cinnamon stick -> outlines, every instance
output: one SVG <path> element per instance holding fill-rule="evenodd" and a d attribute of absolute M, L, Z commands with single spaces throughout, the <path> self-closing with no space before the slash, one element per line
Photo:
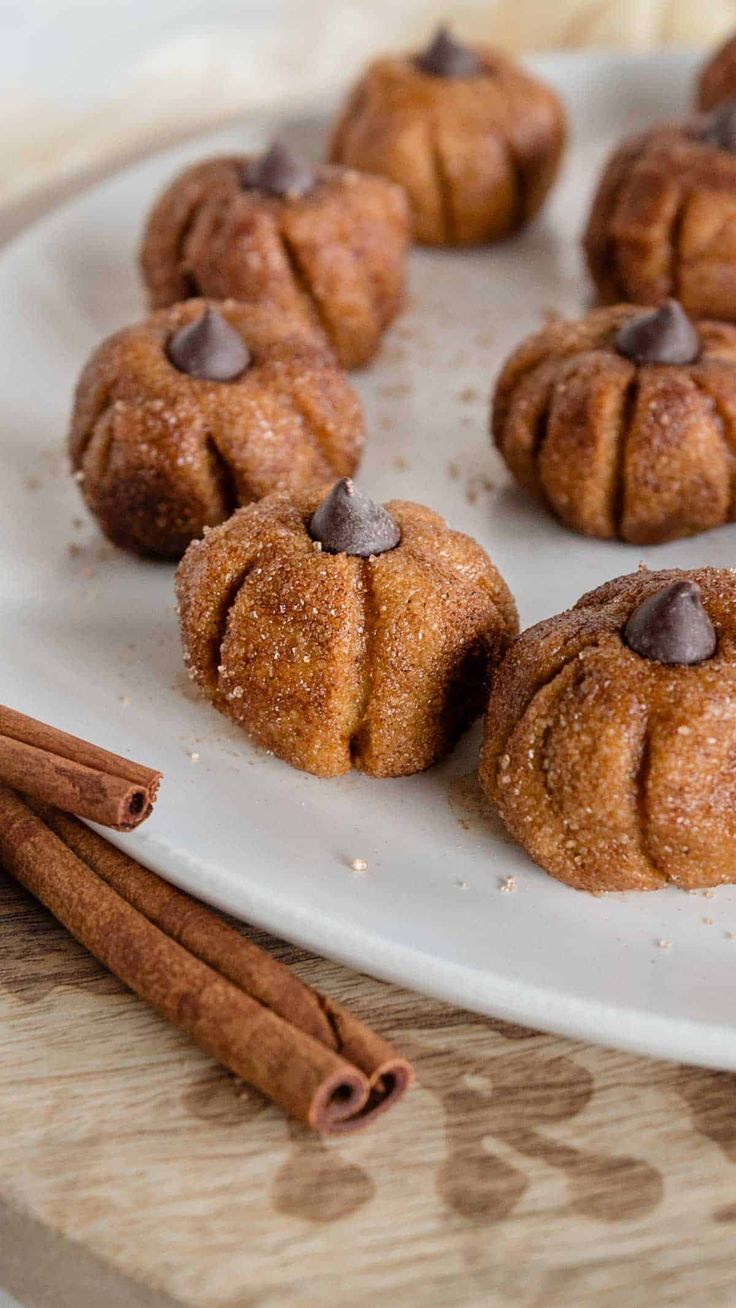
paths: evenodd
<path fill-rule="evenodd" d="M 4 706 L 0 705 L 0 782 L 35 798 L 102 825 L 125 831 L 133 829 L 148 817 L 154 804 L 161 776 L 159 772 L 131 761 Z"/>
<path fill-rule="evenodd" d="M 411 1066 L 341 1006 L 305 986 L 285 968 L 196 901 L 171 886 L 68 815 L 33 801 L 28 804 L 6 787 L 0 786 L 0 862 L 66 926 L 105 966 L 221 1062 L 310 1127 L 324 1133 L 347 1132 L 363 1126 L 398 1099 L 410 1085 Z"/>

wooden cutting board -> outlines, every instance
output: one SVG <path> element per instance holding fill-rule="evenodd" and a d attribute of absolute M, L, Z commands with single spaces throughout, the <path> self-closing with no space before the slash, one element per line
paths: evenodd
<path fill-rule="evenodd" d="M 736 1300 L 736 1077 L 655 1062 L 546 1036 L 470 1015 L 367 978 L 257 935 L 309 983 L 332 993 L 414 1059 L 420 1083 L 397 1109 L 362 1135 L 322 1143 L 211 1062 L 98 966 L 40 907 L 0 871 L 0 1284 L 31 1308 L 171 1308 L 318 1308 L 379 1302 L 410 1308 L 615 1308 L 642 1304 L 732 1308 Z"/>

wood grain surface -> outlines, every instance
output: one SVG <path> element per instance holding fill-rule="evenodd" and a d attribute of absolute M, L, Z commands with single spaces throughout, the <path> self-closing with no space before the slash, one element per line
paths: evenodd
<path fill-rule="evenodd" d="M 702 1308 L 736 1303 L 736 1269 L 732 1255 L 736 1218 L 736 1076 L 663 1064 L 539 1034 L 468 1014 L 350 972 L 254 933 L 309 982 L 336 995 L 415 1060 L 419 1084 L 396 1110 L 357 1138 L 322 1143 L 206 1058 L 105 972 L 31 899 L 0 871 L 0 1284 L 32 1308 L 162 1308 L 170 1303 L 209 1308 L 311 1308 L 381 1300 L 408 1308 L 472 1308 L 697 1304 Z"/>

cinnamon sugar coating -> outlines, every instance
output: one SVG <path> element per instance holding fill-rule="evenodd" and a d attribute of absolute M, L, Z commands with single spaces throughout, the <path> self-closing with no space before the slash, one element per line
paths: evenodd
<path fill-rule="evenodd" d="M 703 348 L 698 361 L 687 365 L 637 365 L 617 352 L 613 343 L 620 326 L 643 309 L 631 304 L 595 310 L 578 322 L 554 322 L 525 340 L 508 359 L 497 381 L 493 401 L 492 428 L 495 442 L 516 479 L 574 530 L 592 536 L 648 545 L 691 535 L 736 519 L 736 325 L 704 321 L 696 324 Z"/>
<path fill-rule="evenodd" d="M 207 697 L 261 745 L 294 766 L 323 777 L 339 775 L 354 766 L 373 776 L 388 777 L 418 772 L 442 757 L 483 709 L 493 671 L 518 627 L 515 605 L 508 588 L 482 549 L 469 537 L 450 530 L 438 515 L 419 505 L 393 500 L 386 506 L 402 530 L 400 545 L 370 559 L 320 551 L 306 529 L 321 496 L 275 494 L 238 512 L 189 548 L 178 569 L 177 589 L 185 662 Z"/>
<path fill-rule="evenodd" d="M 639 572 L 613 580 L 581 598 L 574 608 L 528 629 L 513 645 L 496 677 L 490 699 L 481 758 L 480 782 L 513 836 L 546 872 L 574 887 L 594 892 L 657 889 L 669 881 L 688 890 L 736 881 L 736 571 L 706 568 L 689 571 Z M 639 656 L 625 645 L 621 634 L 630 615 L 643 599 L 666 585 L 683 580 L 695 580 L 718 637 L 715 656 L 694 666 L 668 666 Z"/>
<path fill-rule="evenodd" d="M 540 208 L 556 176 L 566 136 L 563 109 L 555 93 L 494 49 L 474 49 L 481 69 L 476 76 L 443 78 L 423 72 L 412 56 L 381 58 L 371 64 L 353 89 L 334 130 L 331 159 L 387 176 L 407 189 L 416 240 L 433 245 L 472 244 L 500 239 L 527 222 Z"/>
<path fill-rule="evenodd" d="M 163 191 L 148 219 L 139 258 L 152 307 L 158 308 L 194 295 L 236 299 L 249 303 L 271 302 L 292 319 L 324 332 L 343 367 L 353 368 L 368 362 L 377 350 L 382 333 L 401 308 L 408 237 L 408 212 L 403 192 L 383 179 L 340 168 L 319 167 L 315 187 L 302 197 L 282 198 L 242 185 L 249 156 L 211 158 L 186 169 Z"/>
<path fill-rule="evenodd" d="M 708 111 L 736 96 L 736 33 L 721 45 L 707 61 L 701 69 L 697 83 L 697 104 L 700 109 Z"/>
<path fill-rule="evenodd" d="M 205 302 L 192 300 L 155 313 L 141 323 L 118 332 L 100 344 L 83 371 L 76 392 L 70 435 L 70 456 L 86 502 L 108 537 L 118 546 L 149 556 L 178 559 L 192 539 L 229 516 L 233 509 L 280 488 L 299 490 L 354 471 L 362 451 L 363 427 L 358 400 L 319 332 L 271 306 L 256 306 L 227 301 L 214 306 L 242 336 L 251 355 L 250 365 L 237 380 L 217 383 L 180 372 L 167 358 L 166 343 L 180 327 L 201 317 Z"/>
<path fill-rule="evenodd" d="M 736 320 L 736 154 L 697 139 L 697 124 L 666 124 L 624 141 L 606 163 L 594 198 L 584 238 L 584 247 L 590 272 L 604 303 L 626 300 L 644 305 L 656 304 L 673 295 L 691 316 Z"/>

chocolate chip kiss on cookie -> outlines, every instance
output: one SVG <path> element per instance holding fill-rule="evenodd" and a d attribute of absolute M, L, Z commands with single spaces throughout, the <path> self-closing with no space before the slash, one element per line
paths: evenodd
<path fill-rule="evenodd" d="M 277 141 L 263 154 L 252 159 L 246 164 L 243 174 L 243 184 L 246 189 L 258 191 L 284 199 L 297 199 L 309 193 L 317 184 L 317 175 L 301 157 L 291 150 L 282 141 Z"/>
<path fill-rule="evenodd" d="M 482 709 L 495 671 L 518 626 L 514 600 L 500 575 L 479 545 L 469 537 L 451 530 L 437 514 L 420 505 L 398 500 L 379 505 L 345 478 L 320 494 L 276 494 L 240 510 L 189 548 L 176 575 L 185 662 L 211 703 L 245 729 L 251 739 L 291 765 L 327 778 L 357 768 L 375 777 L 391 777 L 421 771 L 446 754 Z"/>
<path fill-rule="evenodd" d="M 166 346 L 166 353 L 169 360 L 179 371 L 189 376 L 215 381 L 233 381 L 242 376 L 251 361 L 251 355 L 241 334 L 214 308 L 207 306 L 199 317 L 188 323 L 173 334 Z"/>
<path fill-rule="evenodd" d="M 472 78 L 480 75 L 484 69 L 480 55 L 470 47 L 459 42 L 446 26 L 440 26 L 427 47 L 416 58 L 416 65 L 424 73 L 443 78 Z"/>
<path fill-rule="evenodd" d="M 685 313 L 678 301 L 670 299 L 657 309 L 627 318 L 614 337 L 614 347 L 619 354 L 637 364 L 686 365 L 696 362 L 700 356 L 702 347 L 701 339 L 697 330 Z"/>
<path fill-rule="evenodd" d="M 631 614 L 623 631 L 623 638 L 627 646 L 643 657 L 666 665 L 687 666 L 698 664 L 712 657 L 716 648 L 717 640 L 714 627 L 702 603 L 700 586 L 692 580 L 675 582 L 648 595 Z"/>
<path fill-rule="evenodd" d="M 330 553 L 344 553 L 359 557 L 368 558 L 397 547 L 401 538 L 400 528 L 387 509 L 371 500 L 354 486 L 350 479 L 339 480 L 316 510 L 309 523 L 309 532 L 313 540 Z"/>

